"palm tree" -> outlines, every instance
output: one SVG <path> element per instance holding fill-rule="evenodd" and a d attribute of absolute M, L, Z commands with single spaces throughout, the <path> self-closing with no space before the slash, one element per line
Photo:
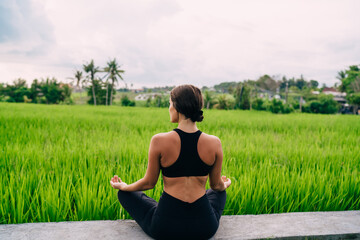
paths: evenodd
<path fill-rule="evenodd" d="M 77 70 L 75 73 L 75 78 L 73 79 L 77 82 L 76 83 L 77 90 L 80 90 L 80 84 L 82 81 L 83 76 L 81 75 L 83 74 L 82 71 Z"/>
<path fill-rule="evenodd" d="M 342 92 L 345 92 L 346 91 L 346 87 L 344 86 L 343 81 L 346 77 L 346 72 L 344 71 L 339 71 L 337 74 L 336 78 L 339 80 L 340 80 L 341 84 L 340 82 L 339 90 Z"/>
<path fill-rule="evenodd" d="M 94 84 L 95 79 L 95 75 L 98 71 L 99 73 L 99 67 L 95 67 L 94 62 L 92 59 L 87 65 L 85 63 L 83 66 L 84 71 L 89 74 L 88 75 L 87 78 L 91 81 L 94 104 L 96 106 L 95 86 L 95 82 Z"/>
<path fill-rule="evenodd" d="M 76 91 L 80 92 L 80 102 L 82 98 L 81 90 L 82 86 L 80 89 L 80 83 L 82 84 L 84 83 L 83 74 L 82 76 L 83 72 L 82 71 L 76 70 L 74 74 L 74 77 L 69 78 L 67 78 L 72 80 L 71 84 L 77 84 L 75 85 L 76 87 Z"/>
<path fill-rule="evenodd" d="M 109 79 L 110 79 L 112 83 L 111 82 L 110 101 L 110 105 L 112 105 L 113 93 L 114 84 L 118 82 L 118 77 L 125 83 L 126 87 L 128 87 L 127 86 L 122 76 L 121 76 L 125 71 L 120 69 L 120 67 L 117 62 L 115 57 L 114 59 L 108 62 L 107 63 L 107 67 L 105 67 L 103 71 L 108 73 L 106 75 L 108 80 Z"/>
<path fill-rule="evenodd" d="M 204 94 L 204 101 L 206 105 L 206 108 L 209 109 L 210 107 L 211 102 L 213 101 L 213 97 L 210 93 L 209 91 L 205 91 Z"/>
<path fill-rule="evenodd" d="M 74 77 L 71 77 L 67 78 L 72 80 L 71 84 L 73 84 L 75 81 L 76 86 L 76 90 L 79 91 L 80 89 L 80 83 L 84 82 L 81 80 L 83 80 L 82 71 L 76 70 L 75 74 L 74 72 Z"/>

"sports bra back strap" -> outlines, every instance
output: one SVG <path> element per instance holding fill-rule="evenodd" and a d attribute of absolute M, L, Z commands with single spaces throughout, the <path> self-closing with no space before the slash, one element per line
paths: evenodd
<path fill-rule="evenodd" d="M 177 128 L 173 129 L 175 131 L 178 133 L 182 144 L 184 143 L 184 144 L 188 145 L 190 143 L 189 141 L 197 143 L 200 136 L 202 132 L 199 130 L 195 132 L 189 133 L 183 131 Z M 188 141 L 184 142 L 182 142 L 186 140 Z"/>

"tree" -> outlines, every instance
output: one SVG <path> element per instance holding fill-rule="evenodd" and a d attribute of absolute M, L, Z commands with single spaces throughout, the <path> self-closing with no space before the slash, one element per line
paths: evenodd
<path fill-rule="evenodd" d="M 214 84 L 214 89 L 218 92 L 225 93 L 229 91 L 229 87 L 230 89 L 230 90 L 235 87 L 236 87 L 237 83 L 235 82 L 222 82 L 222 83 L 215 85 Z"/>
<path fill-rule="evenodd" d="M 108 89 L 103 88 L 103 82 L 101 81 L 102 80 L 98 78 L 93 81 L 93 85 L 88 88 L 87 87 L 88 92 L 88 96 L 90 96 L 90 98 L 88 101 L 89 104 L 94 104 L 95 102 L 99 105 L 105 105 L 106 103 L 106 99 L 108 99 L 110 94 L 110 90 Z M 94 96 L 92 92 L 94 87 L 95 96 L 96 98 L 94 102 L 93 96 Z M 110 84 L 105 87 L 110 88 Z M 113 91 L 115 91 L 114 88 Z M 109 96 L 106 96 L 107 95 Z"/>
<path fill-rule="evenodd" d="M 349 96 L 348 99 L 351 105 L 352 104 L 354 106 L 353 109 L 355 115 L 358 110 L 360 105 L 360 92 L 357 93 L 354 93 Z"/>
<path fill-rule="evenodd" d="M 63 102 L 66 100 L 65 99 L 69 98 L 71 93 L 70 89 L 67 85 L 58 83 L 56 78 L 47 78 L 42 80 L 40 84 L 40 88 L 42 93 L 45 98 L 47 104 L 58 104 L 59 102 Z M 67 88 L 69 89 L 64 89 Z"/>
<path fill-rule="evenodd" d="M 286 104 L 287 103 L 289 103 L 296 99 L 297 102 L 298 100 L 298 104 L 291 104 L 296 108 L 300 107 L 299 108 L 301 112 L 303 105 L 304 101 L 309 101 L 313 99 L 314 97 L 313 93 L 312 95 L 312 90 L 311 88 L 307 86 L 303 86 L 302 89 L 300 89 L 295 85 L 294 85 L 289 88 L 289 100 L 287 96 Z M 307 85 L 311 85 L 309 84 L 307 83 Z"/>
<path fill-rule="evenodd" d="M 207 109 L 211 108 L 211 107 L 213 104 L 213 96 L 207 89 L 204 93 L 204 103 Z"/>
<path fill-rule="evenodd" d="M 21 79 L 14 81 L 13 85 L 8 84 L 6 88 L 3 91 L 5 95 L 9 97 L 6 101 L 11 102 L 29 102 L 38 103 L 57 104 L 66 100 L 70 99 L 71 93 L 71 88 L 66 84 L 59 83 L 55 78 L 45 78 L 40 82 L 35 78 L 32 83 L 30 88 L 27 88 L 25 80 Z"/>
<path fill-rule="evenodd" d="M 218 103 L 216 104 L 217 108 L 222 109 L 227 109 L 228 107 L 226 96 L 225 94 L 222 94 L 217 96 L 217 101 Z"/>
<path fill-rule="evenodd" d="M 256 82 L 257 86 L 263 89 L 268 90 L 274 92 L 275 92 L 279 85 L 279 83 L 277 82 L 272 78 L 268 75 L 262 75 Z"/>
<path fill-rule="evenodd" d="M 244 109 L 250 109 L 250 87 L 248 87 L 246 83 L 239 83 L 236 87 L 234 92 L 235 102 L 235 108 L 246 110 Z"/>
<path fill-rule="evenodd" d="M 213 106 L 216 108 L 221 109 L 232 109 L 234 106 L 234 99 L 231 95 L 225 94 L 219 94 L 216 99 L 217 103 Z"/>
<path fill-rule="evenodd" d="M 104 68 L 104 72 L 107 72 L 107 79 L 110 79 L 111 81 L 111 88 L 110 93 L 111 91 L 110 100 L 110 105 L 112 105 L 113 96 L 112 92 L 113 93 L 114 84 L 118 82 L 118 78 L 119 78 L 126 84 L 122 76 L 120 75 L 125 73 L 125 71 L 120 69 L 120 67 L 117 62 L 115 58 L 114 59 L 108 62 L 107 63 L 107 67 Z"/>
<path fill-rule="evenodd" d="M 13 85 L 7 84 L 6 88 L 2 91 L 4 95 L 10 97 L 5 101 L 10 102 L 24 102 L 24 97 L 29 98 L 30 96 L 30 92 L 27 87 L 26 84 L 26 80 L 20 78 L 13 81 Z"/>
<path fill-rule="evenodd" d="M 5 88 L 3 84 L 1 82 L 0 84 L 0 101 L 2 101 L 4 96 L 5 96 Z"/>
<path fill-rule="evenodd" d="M 346 78 L 346 74 L 344 70 L 343 72 L 342 70 L 338 72 L 336 77 L 339 81 L 340 79 L 341 85 L 340 83 L 339 89 L 341 92 L 345 92 L 346 90 L 344 85 L 341 83 L 344 81 L 342 80 Z"/>
<path fill-rule="evenodd" d="M 302 74 L 299 79 L 296 80 L 296 86 L 301 90 L 308 85 L 307 84 L 307 83 L 304 79 Z"/>
<path fill-rule="evenodd" d="M 103 84 L 105 86 L 106 90 L 106 97 L 105 104 L 107 107 L 108 103 L 108 97 L 109 83 L 108 85 L 109 79 L 107 78 Z M 111 100 L 112 98 L 112 93 L 111 95 Z"/>
<path fill-rule="evenodd" d="M 41 85 L 39 81 L 37 80 L 39 79 L 34 79 L 31 85 L 30 90 L 30 99 L 32 99 L 32 102 L 35 103 L 40 103 L 40 101 L 39 97 L 40 97 L 44 94 L 41 91 Z"/>
<path fill-rule="evenodd" d="M 80 92 L 80 100 L 82 97 L 81 90 L 83 87 L 84 82 L 85 84 L 86 79 L 83 78 L 83 72 L 78 70 L 77 69 L 74 73 L 74 77 L 71 77 L 67 78 L 72 80 L 71 84 L 74 85 L 75 83 L 75 91 Z M 80 84 L 82 84 L 81 88 L 80 85 Z"/>
<path fill-rule="evenodd" d="M 358 65 L 351 65 L 348 70 L 338 72 L 338 76 L 337 77 L 341 82 L 340 87 L 339 85 L 339 90 L 348 94 L 346 95 L 350 95 L 353 93 L 360 92 L 360 70 Z"/>
<path fill-rule="evenodd" d="M 356 113 L 357 110 L 359 106 L 358 99 L 358 97 L 360 93 L 360 71 L 359 67 L 360 65 L 353 65 L 348 67 L 350 68 L 344 71 L 339 71 L 337 77 L 341 82 L 339 87 L 339 91 L 346 92 L 346 97 L 350 104 L 352 104 L 354 113 Z"/>
<path fill-rule="evenodd" d="M 82 76 L 83 72 L 82 71 L 76 70 L 74 74 L 74 78 L 70 78 L 73 79 L 75 81 L 76 85 L 76 88 L 79 92 L 80 88 L 80 83 L 84 82 L 83 81 L 83 74 Z"/>
<path fill-rule="evenodd" d="M 312 89 L 316 89 L 319 85 L 318 81 L 314 80 L 310 80 L 310 84 L 309 84 Z"/>
<path fill-rule="evenodd" d="M 95 67 L 93 59 L 92 61 L 91 59 L 90 63 L 86 64 L 83 65 L 83 68 L 86 73 L 88 73 L 87 79 L 91 82 L 92 93 L 93 97 L 92 96 L 94 103 L 95 107 L 96 105 L 95 86 L 95 75 L 98 71 L 99 73 L 99 67 Z"/>

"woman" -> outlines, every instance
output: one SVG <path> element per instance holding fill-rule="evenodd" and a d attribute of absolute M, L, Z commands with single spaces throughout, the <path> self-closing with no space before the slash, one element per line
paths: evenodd
<path fill-rule="evenodd" d="M 170 100 L 169 112 L 171 122 L 178 123 L 178 127 L 172 131 L 165 133 L 160 133 L 153 136 L 150 143 L 148 165 L 145 176 L 136 182 L 128 185 L 115 175 L 110 181 L 112 188 L 119 189 L 118 198 L 121 204 L 149 236 L 158 239 L 207 239 L 213 236 L 217 230 L 226 199 L 226 188 L 231 185 L 231 180 L 221 175 L 221 171 L 223 156 L 221 143 L 218 137 L 202 133 L 195 124 L 203 120 L 202 110 L 203 104 L 203 98 L 199 89 L 192 85 L 181 85 L 173 89 L 170 94 Z M 163 177 L 164 191 L 158 203 L 153 199 L 141 192 L 155 187 L 161 169 Z M 205 190 L 208 175 L 211 189 Z"/>

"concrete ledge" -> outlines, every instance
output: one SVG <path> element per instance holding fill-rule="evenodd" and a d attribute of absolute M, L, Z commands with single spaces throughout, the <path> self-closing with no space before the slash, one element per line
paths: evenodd
<path fill-rule="evenodd" d="M 360 239 L 360 211 L 341 211 L 337 212 L 312 212 L 258 215 L 222 216 L 220 226 L 216 234 L 213 239 L 264 239 L 275 238 L 279 239 L 283 238 L 290 239 Z M 117 220 L 115 221 L 94 221 L 72 222 L 46 223 L 36 223 L 16 224 L 0 225 L 0 239 L 34 239 L 38 240 L 57 239 L 61 240 L 70 239 L 83 240 L 99 239 L 103 240 L 112 239 L 150 239 L 133 220 Z"/>

